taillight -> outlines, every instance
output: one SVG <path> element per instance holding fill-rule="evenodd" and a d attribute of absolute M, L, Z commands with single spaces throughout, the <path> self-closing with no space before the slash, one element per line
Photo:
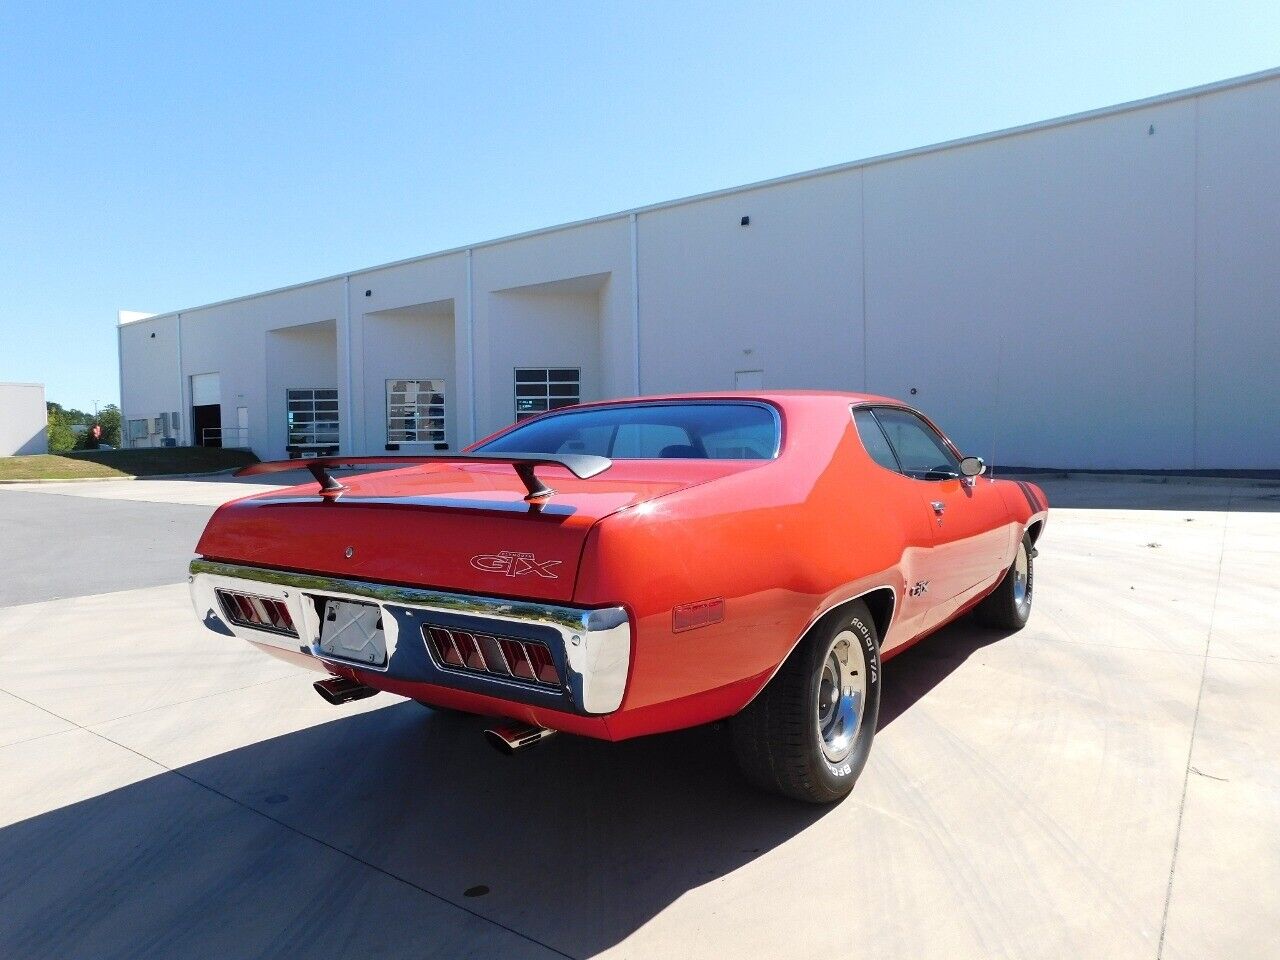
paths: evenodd
<path fill-rule="evenodd" d="M 526 644 L 525 646 L 535 675 L 541 683 L 558 683 L 558 675 L 549 650 L 546 646 L 539 644 Z"/>
<path fill-rule="evenodd" d="M 437 664 L 444 668 L 504 677 L 537 685 L 560 686 L 560 679 L 550 649 L 544 643 L 425 624 L 421 629 Z"/>
<path fill-rule="evenodd" d="M 297 637 L 298 635 L 287 605 L 281 600 L 227 590 L 219 589 L 216 592 L 224 614 L 232 623 L 241 626 Z"/>

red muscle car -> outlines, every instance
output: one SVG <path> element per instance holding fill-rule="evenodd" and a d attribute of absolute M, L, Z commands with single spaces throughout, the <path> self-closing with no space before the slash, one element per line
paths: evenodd
<path fill-rule="evenodd" d="M 927 418 L 898 401 L 866 395 L 797 391 L 666 396 L 569 406 L 517 424 L 457 454 L 414 457 L 334 457 L 255 464 L 241 476 L 308 468 L 318 482 L 240 499 L 218 509 L 200 540 L 190 574 L 195 609 L 208 629 L 330 674 L 315 687 L 334 704 L 388 690 L 435 708 L 501 718 L 485 733 L 510 752 L 559 731 L 614 741 L 727 719 L 733 751 L 750 781 L 807 802 L 831 802 L 847 794 L 865 764 L 876 727 L 884 661 L 970 609 L 990 625 L 1016 631 L 1031 612 L 1035 547 L 1047 519 L 1046 496 L 1034 484 L 988 478 L 982 459 L 964 456 Z M 334 478 L 333 468 L 373 464 L 387 469 Z"/>

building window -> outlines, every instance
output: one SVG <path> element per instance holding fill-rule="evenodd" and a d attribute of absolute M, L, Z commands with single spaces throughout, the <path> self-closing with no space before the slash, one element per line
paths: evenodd
<path fill-rule="evenodd" d="M 515 414 L 518 422 L 547 411 L 580 403 L 580 368 L 516 368 L 515 373 Z"/>
<path fill-rule="evenodd" d="M 386 381 L 387 421 L 387 443 L 443 443 L 445 439 L 445 380 L 414 380 L 392 379 Z"/>
<path fill-rule="evenodd" d="M 338 395 L 336 389 L 291 388 L 287 390 L 288 446 L 290 450 L 301 449 L 336 448 L 339 443 L 339 426 Z"/>

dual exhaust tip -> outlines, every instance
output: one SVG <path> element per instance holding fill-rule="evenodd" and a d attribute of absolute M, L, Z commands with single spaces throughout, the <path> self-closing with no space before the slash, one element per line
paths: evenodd
<path fill-rule="evenodd" d="M 373 696 L 378 690 L 347 677 L 337 676 L 332 676 L 326 679 L 314 682 L 313 687 L 322 698 L 332 705 L 339 705 Z"/>
<path fill-rule="evenodd" d="M 553 735 L 555 731 L 545 727 L 513 721 L 485 729 L 483 734 L 487 742 L 504 755 L 510 755 L 539 743 Z M 347 677 L 334 676 L 315 682 L 313 685 L 318 694 L 330 704 L 339 705 L 373 696 L 378 690 Z"/>
<path fill-rule="evenodd" d="M 505 755 L 510 755 L 539 743 L 553 735 L 555 731 L 544 727 L 528 724 L 512 722 L 485 729 L 483 733 L 485 738 L 496 750 Z"/>

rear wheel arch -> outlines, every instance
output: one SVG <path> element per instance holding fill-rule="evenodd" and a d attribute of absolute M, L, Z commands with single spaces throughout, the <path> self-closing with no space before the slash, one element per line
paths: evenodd
<path fill-rule="evenodd" d="M 882 647 L 889 628 L 896 612 L 897 596 L 891 586 L 884 585 L 838 602 L 825 610 L 814 619 L 798 638 L 781 662 L 785 663 L 805 641 L 814 632 L 823 628 L 832 620 L 841 616 L 844 610 L 854 604 L 861 602 L 867 607 L 876 629 L 878 644 Z"/>
<path fill-rule="evenodd" d="M 820 629 L 832 619 L 839 617 L 844 609 L 860 601 L 866 605 L 876 628 L 879 645 L 882 646 L 896 611 L 897 597 L 892 587 L 885 585 L 839 602 L 826 610 L 813 621 L 800 637 L 788 655 L 789 658 L 805 639 L 816 630 Z"/>
<path fill-rule="evenodd" d="M 750 705 L 763 691 L 787 662 L 802 648 L 808 638 L 837 618 L 850 606 L 860 602 L 864 604 L 869 612 L 877 634 L 877 649 L 881 648 L 896 611 L 898 597 L 891 586 L 883 585 L 845 599 L 826 609 L 813 619 L 788 650 L 765 681 L 749 700 L 744 703 L 742 709 Z"/>
<path fill-rule="evenodd" d="M 860 599 L 865 603 L 875 624 L 880 646 L 883 647 L 884 641 L 896 611 L 897 599 L 895 592 L 891 587 L 886 586 L 875 589 L 855 599 Z"/>
<path fill-rule="evenodd" d="M 1033 546 L 1038 539 L 1043 529 L 1044 523 L 1044 519 L 1039 519 L 1029 524 L 1026 529 L 1026 534 L 1029 535 Z"/>

